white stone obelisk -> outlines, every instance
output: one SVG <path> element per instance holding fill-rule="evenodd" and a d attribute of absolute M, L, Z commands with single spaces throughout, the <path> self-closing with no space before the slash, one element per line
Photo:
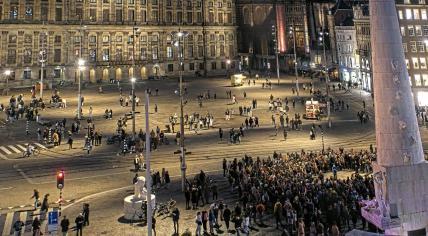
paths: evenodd
<path fill-rule="evenodd" d="M 426 229 L 428 222 L 428 165 L 425 160 L 419 131 L 408 73 L 406 66 L 396 8 L 394 0 L 369 0 L 370 14 L 373 82 L 374 94 L 377 153 L 377 163 L 373 163 L 376 193 L 376 198 L 382 211 L 383 227 L 386 235 L 409 235 L 409 232 Z"/>

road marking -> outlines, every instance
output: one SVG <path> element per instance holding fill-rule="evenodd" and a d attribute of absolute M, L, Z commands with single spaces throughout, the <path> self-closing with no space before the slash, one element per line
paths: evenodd
<path fill-rule="evenodd" d="M 0 190 L 8 190 L 14 188 L 12 187 L 2 187 L 4 188 L 0 188 Z"/>
<path fill-rule="evenodd" d="M 32 179 L 27 176 L 22 170 L 23 169 L 18 168 L 18 165 L 14 165 L 14 167 L 18 172 L 27 182 L 31 184 L 35 184 L 33 180 L 32 182 Z"/>
<path fill-rule="evenodd" d="M 10 235 L 11 230 L 13 221 L 14 214 L 7 214 L 3 230 L 2 235 Z"/>
<path fill-rule="evenodd" d="M 22 151 L 26 151 L 27 149 L 23 146 L 19 144 L 17 144 L 17 148 L 18 146 Z"/>
<path fill-rule="evenodd" d="M 21 153 L 21 151 L 12 145 L 9 145 L 8 147 L 13 150 L 13 151 L 17 153 Z"/>
<path fill-rule="evenodd" d="M 9 151 L 6 147 L 2 146 L 0 146 L 0 149 L 5 152 L 5 153 L 9 155 L 13 153 Z"/>
<path fill-rule="evenodd" d="M 4 155 L 0 153 L 0 158 L 5 160 L 9 160 L 9 158 L 8 158 Z"/>
<path fill-rule="evenodd" d="M 24 235 L 25 231 L 25 226 L 27 219 L 28 211 L 25 211 L 21 212 L 20 216 L 20 220 L 24 223 L 24 227 L 22 227 L 21 231 L 21 235 Z"/>
<path fill-rule="evenodd" d="M 39 143 L 35 143 L 33 144 L 43 149 L 47 149 L 45 146 Z"/>

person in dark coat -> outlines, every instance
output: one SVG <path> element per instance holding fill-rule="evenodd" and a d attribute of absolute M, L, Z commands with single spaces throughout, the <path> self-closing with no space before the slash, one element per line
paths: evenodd
<path fill-rule="evenodd" d="M 64 216 L 63 219 L 62 219 L 60 224 L 61 228 L 61 233 L 62 231 L 63 236 L 67 236 L 67 235 L 69 228 L 70 223 L 68 219 L 67 220 L 66 216 Z"/>
<path fill-rule="evenodd" d="M 83 235 L 83 229 L 84 221 L 85 221 L 84 217 L 82 213 L 81 213 L 76 217 L 75 221 L 76 227 L 76 236 L 79 236 L 79 232 L 80 234 L 80 236 L 84 236 Z"/>
<path fill-rule="evenodd" d="M 84 226 L 89 226 L 89 204 L 84 204 L 83 207 L 84 224 Z"/>
<path fill-rule="evenodd" d="M 174 233 L 178 235 L 179 233 L 179 226 L 180 210 L 179 212 L 178 208 L 175 208 L 172 213 L 172 217 L 174 226 Z"/>
<path fill-rule="evenodd" d="M 229 225 L 231 217 L 231 212 L 227 205 L 225 205 L 225 208 L 223 214 L 223 218 L 225 222 L 227 232 L 229 232 Z"/>
<path fill-rule="evenodd" d="M 33 236 L 40 235 L 40 231 L 41 223 L 38 217 L 34 217 L 36 218 L 34 219 L 32 224 Z"/>

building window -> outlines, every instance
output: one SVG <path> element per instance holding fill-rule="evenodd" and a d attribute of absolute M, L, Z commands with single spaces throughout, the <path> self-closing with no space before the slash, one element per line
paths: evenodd
<path fill-rule="evenodd" d="M 427 13 L 426 9 L 421 9 L 421 19 L 423 20 L 427 20 Z"/>
<path fill-rule="evenodd" d="M 10 12 L 10 19 L 14 20 L 17 19 L 18 19 L 18 8 L 17 6 L 13 6 L 9 9 L 11 9 Z"/>
<path fill-rule="evenodd" d="M 141 60 L 146 60 L 147 58 L 147 52 L 146 48 L 141 48 L 140 51 L 141 55 L 140 56 Z"/>
<path fill-rule="evenodd" d="M 408 26 L 408 32 L 409 36 L 415 36 L 415 31 L 413 26 Z"/>
<path fill-rule="evenodd" d="M 428 25 L 424 25 L 423 27 L 422 25 L 423 30 L 423 34 L 424 36 L 428 36 Z"/>
<path fill-rule="evenodd" d="M 55 21 L 62 21 L 62 8 L 56 8 L 55 11 Z"/>
<path fill-rule="evenodd" d="M 17 36 L 15 35 L 9 35 L 9 43 L 16 43 L 17 41 Z"/>
<path fill-rule="evenodd" d="M 224 13 L 220 12 L 218 14 L 218 21 L 221 25 L 222 24 L 224 23 L 224 19 L 223 14 Z"/>
<path fill-rule="evenodd" d="M 171 23 L 172 21 L 172 12 L 171 11 L 167 11 L 166 14 L 166 21 L 167 23 Z"/>
<path fill-rule="evenodd" d="M 147 15 L 146 10 L 142 10 L 141 13 L 141 18 L 142 16 L 141 21 L 143 22 L 147 22 Z"/>
<path fill-rule="evenodd" d="M 420 18 L 419 9 L 413 9 L 413 13 L 414 17 L 415 20 L 419 20 Z"/>
<path fill-rule="evenodd" d="M 154 22 L 158 22 L 158 11 L 157 10 L 153 10 L 151 13 L 152 15 L 151 16 L 151 20 Z"/>
<path fill-rule="evenodd" d="M 166 55 L 167 53 L 167 58 L 171 59 L 172 57 L 173 59 L 173 51 L 172 47 L 168 46 L 166 51 L 167 51 Z"/>
<path fill-rule="evenodd" d="M 193 50 L 193 46 L 191 45 L 189 45 L 187 49 L 188 49 L 188 56 L 187 54 L 188 58 L 193 58 L 194 57 Z"/>
<path fill-rule="evenodd" d="M 56 63 L 60 63 L 61 61 L 61 49 L 55 49 L 54 52 L 54 62 Z"/>
<path fill-rule="evenodd" d="M 24 43 L 32 43 L 32 35 L 28 34 L 27 33 L 24 37 Z"/>
<path fill-rule="evenodd" d="M 415 27 L 416 35 L 418 36 L 422 36 L 422 30 L 420 25 L 416 25 Z"/>
<path fill-rule="evenodd" d="M 428 86 L 428 74 L 423 74 L 422 77 L 422 82 L 423 86 Z"/>
<path fill-rule="evenodd" d="M 203 57 L 204 55 L 204 53 L 203 46 L 198 46 L 198 57 Z"/>
<path fill-rule="evenodd" d="M 407 52 L 407 44 L 406 43 L 402 43 L 404 53 L 405 52 Z"/>
<path fill-rule="evenodd" d="M 25 79 L 31 79 L 31 70 L 24 70 L 23 77 Z"/>
<path fill-rule="evenodd" d="M 128 21 L 133 22 L 135 18 L 134 11 L 135 10 L 128 10 Z"/>
<path fill-rule="evenodd" d="M 177 19 L 176 23 L 182 23 L 182 12 L 177 12 Z"/>
<path fill-rule="evenodd" d="M 215 57 L 216 56 L 215 45 L 211 45 L 210 48 L 210 53 L 211 57 Z"/>
<path fill-rule="evenodd" d="M 102 40 L 103 38 L 103 43 L 109 43 L 110 39 L 109 35 L 103 35 Z"/>
<path fill-rule="evenodd" d="M 415 74 L 414 76 L 415 82 L 415 86 L 422 86 L 422 82 L 420 74 Z"/>
<path fill-rule="evenodd" d="M 32 61 L 32 52 L 31 48 L 26 48 L 25 50 L 24 48 L 24 53 L 23 57 L 24 55 L 23 59 L 25 64 L 30 64 Z"/>
<path fill-rule="evenodd" d="M 224 45 L 220 45 L 220 56 L 225 56 L 225 49 Z"/>
<path fill-rule="evenodd" d="M 425 46 L 423 41 L 418 41 L 417 44 L 417 50 L 420 52 L 425 52 Z"/>
<path fill-rule="evenodd" d="M 155 34 L 151 36 L 152 42 L 158 42 L 158 35 Z"/>
<path fill-rule="evenodd" d="M 402 10 L 398 10 L 398 16 L 400 20 L 403 19 L 403 11 Z"/>
<path fill-rule="evenodd" d="M 157 46 L 153 46 L 152 49 L 152 58 L 153 60 L 157 60 L 158 58 L 158 50 Z"/>
<path fill-rule="evenodd" d="M 109 61 L 110 57 L 109 56 L 109 49 L 103 49 L 103 52 L 102 57 L 103 61 Z"/>
<path fill-rule="evenodd" d="M 226 19 L 227 17 L 226 22 L 226 23 L 231 24 L 232 22 L 232 12 L 231 14 L 230 12 L 226 14 Z"/>
<path fill-rule="evenodd" d="M 167 66 L 168 72 L 173 72 L 173 64 L 168 64 Z"/>
<path fill-rule="evenodd" d="M 158 5 L 158 1 L 156 0 L 152 0 L 152 5 Z"/>
<path fill-rule="evenodd" d="M 408 20 L 412 20 L 412 10 L 410 9 L 406 9 L 406 19 Z"/>
<path fill-rule="evenodd" d="M 7 63 L 10 64 L 15 64 L 16 62 L 16 50 L 14 49 L 8 49 L 7 59 Z"/>
<path fill-rule="evenodd" d="M 195 64 L 193 63 L 189 63 L 189 71 L 191 71 L 195 70 Z"/>
<path fill-rule="evenodd" d="M 95 22 L 97 18 L 96 17 L 96 9 L 92 8 L 90 10 L 89 8 L 90 21 Z M 79 11 L 81 12 L 77 13 L 77 8 L 76 11 L 76 15 L 78 15 L 78 18 L 81 19 L 82 19 L 83 15 L 82 9 L 80 7 Z"/>
<path fill-rule="evenodd" d="M 411 41 L 410 44 L 410 51 L 413 52 L 417 52 L 418 50 L 416 46 L 416 42 L 415 41 Z"/>
<path fill-rule="evenodd" d="M 420 66 L 421 69 L 427 69 L 426 60 L 425 58 L 419 58 Z"/>
<path fill-rule="evenodd" d="M 109 22 L 110 20 L 109 13 L 110 15 L 109 10 L 110 9 L 103 9 L 103 22 Z"/>
<path fill-rule="evenodd" d="M 218 4 L 218 8 L 222 8 L 223 6 L 222 5 L 222 1 L 219 1 Z"/>
<path fill-rule="evenodd" d="M 407 59 L 405 59 L 406 67 L 408 69 L 410 69 L 409 62 L 409 60 Z"/>
<path fill-rule="evenodd" d="M 123 57 L 122 53 L 122 49 L 120 48 L 116 48 L 116 52 L 115 59 L 117 61 L 122 61 L 122 57 Z"/>
<path fill-rule="evenodd" d="M 413 68 L 414 69 L 419 69 L 419 62 L 418 58 L 414 57 L 412 58 Z"/>
<path fill-rule="evenodd" d="M 217 69 L 216 66 L 216 62 L 212 62 L 211 64 L 211 68 L 212 70 L 216 70 Z"/>
<path fill-rule="evenodd" d="M 96 54 L 96 49 L 90 49 L 89 54 L 90 60 L 91 62 L 95 62 L 96 60 L 97 55 Z"/>
<path fill-rule="evenodd" d="M 214 23 L 214 12 L 210 11 L 208 15 L 208 22 L 210 23 Z"/>
<path fill-rule="evenodd" d="M 400 27 L 401 36 L 404 37 L 405 35 L 405 27 L 401 26 L 403 27 Z"/>
<path fill-rule="evenodd" d="M 117 9 L 116 12 L 116 21 L 118 22 L 122 22 L 123 20 L 122 13 L 122 9 Z"/>
<path fill-rule="evenodd" d="M 54 39 L 54 42 L 57 43 L 61 43 L 61 36 L 60 35 L 56 35 Z"/>
<path fill-rule="evenodd" d="M 224 69 L 222 70 L 226 69 L 226 64 L 223 60 L 221 63 L 221 69 Z"/>
<path fill-rule="evenodd" d="M 96 36 L 95 35 L 91 35 L 90 37 L 89 35 L 89 42 L 92 43 L 96 43 Z"/>
<path fill-rule="evenodd" d="M 193 23 L 193 12 L 187 12 L 187 21 L 186 19 L 187 23 L 191 23 L 189 24 Z"/>

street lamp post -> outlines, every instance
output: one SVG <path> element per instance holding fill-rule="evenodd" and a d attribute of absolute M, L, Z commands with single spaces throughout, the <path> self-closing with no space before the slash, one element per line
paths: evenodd
<path fill-rule="evenodd" d="M 230 68 L 231 60 L 229 59 L 226 60 L 227 68 L 227 79 L 229 79 L 230 73 Z"/>
<path fill-rule="evenodd" d="M 78 80 L 78 105 L 77 118 L 80 120 L 82 117 L 82 111 L 81 113 L 82 106 L 82 102 L 81 85 L 81 79 L 83 76 L 83 72 L 85 64 L 85 62 L 84 60 L 80 58 L 78 61 L 78 69 L 79 73 Z"/>
<path fill-rule="evenodd" d="M 184 138 L 184 124 L 183 101 L 183 77 L 184 61 L 183 63 L 184 57 L 184 42 L 182 42 L 187 35 L 187 33 L 179 30 L 179 32 L 174 33 L 174 35 L 177 39 L 178 40 L 174 42 L 174 47 L 175 45 L 178 49 L 178 53 L 180 69 L 179 70 L 179 84 L 180 106 L 180 151 L 181 155 L 180 159 L 181 163 L 182 190 L 183 191 L 185 191 L 186 177 L 186 169 L 187 169 L 185 157 Z"/>
<path fill-rule="evenodd" d="M 47 55 L 46 46 L 45 42 L 47 41 L 47 35 L 45 31 L 44 30 L 41 34 L 42 39 L 41 40 L 42 45 L 40 46 L 42 47 L 39 53 L 39 59 L 41 67 L 40 76 L 40 98 L 43 99 L 44 83 L 44 73 L 45 63 L 47 59 Z"/>
<path fill-rule="evenodd" d="M 277 30 L 275 25 L 272 25 L 272 34 L 273 38 L 274 46 L 276 61 L 276 66 L 277 80 L 278 86 L 280 83 L 280 78 L 279 61 L 279 56 L 278 43 L 277 39 L 278 37 Z"/>
<path fill-rule="evenodd" d="M 152 235 L 152 207 L 151 196 L 152 192 L 151 187 L 152 180 L 150 170 L 151 170 L 150 165 L 150 156 L 151 146 L 149 132 L 150 134 L 149 113 L 149 95 L 147 91 L 146 90 L 145 97 L 145 110 L 146 140 L 146 155 L 145 159 L 146 167 L 146 178 L 147 200 L 147 227 L 148 231 L 147 235 L 150 236 Z"/>
<path fill-rule="evenodd" d="M 6 96 L 8 96 L 9 86 L 9 78 L 12 72 L 10 71 L 12 70 L 6 70 L 4 73 L 6 80 L 6 89 L 5 87 Z"/>
<path fill-rule="evenodd" d="M 293 41 L 294 59 L 295 78 L 296 84 L 296 91 L 298 98 L 299 96 L 299 85 L 298 78 L 297 61 L 296 44 L 296 37 L 295 33 L 294 20 L 291 28 L 291 32 L 289 33 L 292 33 Z"/>
<path fill-rule="evenodd" d="M 135 85 L 136 79 L 134 76 L 132 79 L 131 77 L 132 91 L 131 89 L 132 101 L 132 135 L 135 140 L 136 129 L 135 131 L 136 125 L 135 119 L 136 121 L 135 112 L 135 104 L 136 106 L 135 100 L 136 96 L 135 95 Z"/>
<path fill-rule="evenodd" d="M 325 150 L 324 135 L 324 131 L 321 125 L 319 125 L 320 131 L 321 129 L 321 134 L 322 148 L 322 152 L 324 155 Z"/>
<path fill-rule="evenodd" d="M 324 65 L 324 70 L 326 78 L 326 86 L 327 104 L 327 111 L 328 127 L 331 128 L 331 121 L 330 112 L 331 114 L 330 107 L 330 97 L 329 93 L 330 87 L 330 82 L 327 64 L 326 52 L 325 43 L 325 35 L 328 35 L 328 33 L 324 33 L 324 28 L 322 28 L 322 32 L 320 32 L 321 37 L 319 38 L 322 40 L 323 48 L 323 55 L 325 66 Z"/>

